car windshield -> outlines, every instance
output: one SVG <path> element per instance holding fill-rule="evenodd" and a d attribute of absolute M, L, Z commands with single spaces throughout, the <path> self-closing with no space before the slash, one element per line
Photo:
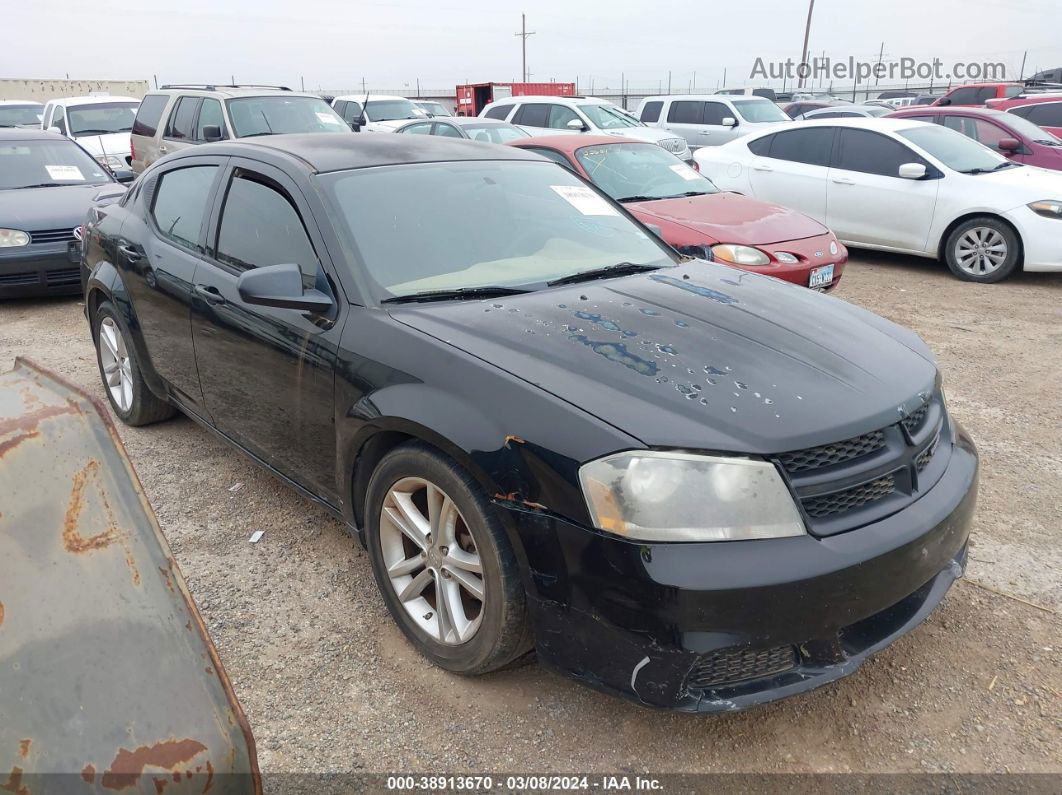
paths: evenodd
<path fill-rule="evenodd" d="M 1062 140 L 1033 122 L 1015 114 L 1007 113 L 1004 123 L 1018 134 L 1039 143 L 1054 146 L 1062 146 Z"/>
<path fill-rule="evenodd" d="M 513 125 L 503 123 L 496 124 L 460 125 L 470 139 L 477 141 L 502 144 L 514 140 L 531 137 L 528 133 Z"/>
<path fill-rule="evenodd" d="M 449 116 L 453 115 L 440 103 L 436 102 L 418 102 L 416 105 L 427 112 L 436 116 Z"/>
<path fill-rule="evenodd" d="M 541 289 L 550 281 L 588 271 L 628 263 L 658 267 L 676 265 L 676 255 L 563 166 L 546 162 L 494 161 L 461 161 L 387 166 L 328 174 L 320 177 L 338 207 L 378 300 L 433 291 L 490 287 Z"/>
<path fill-rule="evenodd" d="M 66 185 L 105 184 L 113 181 L 108 173 L 78 145 L 68 140 L 27 140 L 23 141 L 0 141 L 0 191 L 31 187 L 46 187 Z"/>
<path fill-rule="evenodd" d="M 69 134 L 74 136 L 118 133 L 131 131 L 139 102 L 109 102 L 78 106 L 70 106 L 66 108 L 67 127 Z"/>
<path fill-rule="evenodd" d="M 606 105 L 598 104 L 588 104 L 578 106 L 580 111 L 587 116 L 598 129 L 616 129 L 642 126 L 639 122 Z"/>
<path fill-rule="evenodd" d="M 862 110 L 872 117 L 880 117 L 892 112 L 891 107 L 887 107 L 869 105 L 861 106 L 861 110 Z"/>
<path fill-rule="evenodd" d="M 380 121 L 423 118 L 423 112 L 418 113 L 418 109 L 408 99 L 395 99 L 393 100 L 369 100 L 366 104 L 366 112 L 370 121 Z"/>
<path fill-rule="evenodd" d="M 351 133 L 350 128 L 336 112 L 322 99 L 314 97 L 274 95 L 269 96 L 236 98 L 227 100 L 230 117 L 232 121 L 235 136 L 239 138 L 262 135 L 298 133 Z"/>
<path fill-rule="evenodd" d="M 42 107 L 38 105 L 0 105 L 0 127 L 39 126 Z"/>
<path fill-rule="evenodd" d="M 747 100 L 733 100 L 732 102 L 737 112 L 745 121 L 754 123 L 765 122 L 779 122 L 792 120 L 778 106 L 769 100 L 759 99 L 751 99 Z"/>
<path fill-rule="evenodd" d="M 963 173 L 983 173 L 1004 167 L 1017 165 L 991 149 L 959 132 L 937 125 L 925 125 L 900 131 L 899 135 L 916 145 L 951 169 Z"/>
<path fill-rule="evenodd" d="M 616 201 L 644 201 L 716 193 L 717 189 L 711 181 L 673 155 L 656 145 L 639 143 L 619 143 L 586 147 L 577 150 L 576 157 L 593 182 Z"/>

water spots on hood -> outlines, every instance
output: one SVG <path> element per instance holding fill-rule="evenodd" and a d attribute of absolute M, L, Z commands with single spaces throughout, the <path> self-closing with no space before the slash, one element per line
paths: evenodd
<path fill-rule="evenodd" d="M 569 335 L 569 339 L 591 349 L 594 353 L 634 371 L 642 375 L 653 376 L 657 374 L 659 368 L 655 362 L 641 357 L 629 351 L 624 343 L 620 342 L 596 341 L 589 339 L 587 336 L 573 333 Z"/>
<path fill-rule="evenodd" d="M 739 304 L 739 300 L 725 293 L 709 288 L 694 284 L 686 283 L 682 280 L 671 277 L 658 274 L 653 274 L 648 277 L 654 281 L 681 289 L 724 304 Z"/>
<path fill-rule="evenodd" d="M 599 314 L 583 311 L 575 311 L 573 314 L 578 318 L 587 321 L 593 325 L 605 330 L 619 333 L 625 337 L 631 337 L 638 336 L 636 332 L 622 329 L 615 321 L 606 318 Z"/>
<path fill-rule="evenodd" d="M 639 311 L 643 314 L 649 316 L 661 316 L 661 313 L 659 311 L 649 308 L 640 308 Z"/>

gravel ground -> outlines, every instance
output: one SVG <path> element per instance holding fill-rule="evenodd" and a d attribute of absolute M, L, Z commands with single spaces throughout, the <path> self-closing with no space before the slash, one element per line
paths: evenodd
<path fill-rule="evenodd" d="M 384 610 L 365 553 L 336 522 L 185 418 L 142 429 L 118 427 L 253 727 L 262 771 L 455 772 L 927 772 L 1062 772 L 1062 640 L 1059 615 L 1062 605 L 1062 276 L 1023 275 L 995 287 L 961 284 L 933 262 L 861 252 L 856 256 L 835 294 L 919 331 L 940 357 L 951 412 L 970 429 L 982 452 L 981 492 L 968 579 L 958 584 L 928 622 L 841 682 L 799 697 L 739 714 L 703 717 L 653 712 L 593 691 L 535 665 L 475 679 L 457 678 L 427 664 L 408 645 Z M 29 357 L 103 396 L 80 302 L 70 299 L 0 303 L 0 368 L 6 369 L 16 354 Z M 260 544 L 247 543 L 254 530 L 266 531 Z"/>

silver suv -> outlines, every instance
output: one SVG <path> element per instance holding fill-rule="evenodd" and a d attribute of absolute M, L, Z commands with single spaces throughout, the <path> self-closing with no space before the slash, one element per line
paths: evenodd
<path fill-rule="evenodd" d="M 168 153 L 205 142 L 281 133 L 352 133 L 351 128 L 320 96 L 292 91 L 285 87 L 218 85 L 168 85 L 144 95 L 131 132 L 132 170 L 137 174 Z"/>
<path fill-rule="evenodd" d="M 723 144 L 747 134 L 761 131 L 772 126 L 791 123 L 791 119 L 772 100 L 757 96 L 729 96 L 715 95 L 674 95 L 645 97 L 639 105 L 637 116 L 643 123 L 682 136 L 692 149 Z"/>

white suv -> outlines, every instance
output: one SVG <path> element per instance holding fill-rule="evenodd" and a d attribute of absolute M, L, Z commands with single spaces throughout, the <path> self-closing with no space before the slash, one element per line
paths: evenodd
<path fill-rule="evenodd" d="M 393 132 L 409 120 L 430 118 L 428 112 L 418 107 L 408 98 L 397 96 L 375 95 L 344 95 L 335 97 L 332 104 L 333 109 L 342 116 L 347 123 L 361 130 L 375 132 Z"/>
<path fill-rule="evenodd" d="M 783 124 L 789 124 L 792 120 L 771 99 L 755 96 L 728 96 L 716 94 L 712 95 L 675 95 L 647 97 L 640 103 L 637 114 L 642 122 L 682 136 L 692 149 L 723 144 L 747 134 Z"/>
<path fill-rule="evenodd" d="M 604 100 L 586 97 L 532 96 L 517 96 L 500 99 L 485 106 L 479 116 L 506 121 L 520 127 L 533 136 L 572 133 L 588 133 L 618 136 L 656 144 L 680 158 L 689 161 L 692 156 L 684 138 L 645 126 Z"/>
<path fill-rule="evenodd" d="M 83 96 L 50 100 L 44 107 L 41 124 L 42 129 L 61 134 L 75 140 L 101 164 L 110 170 L 122 182 L 132 180 L 130 135 L 140 100 L 127 97 L 97 96 Z"/>

